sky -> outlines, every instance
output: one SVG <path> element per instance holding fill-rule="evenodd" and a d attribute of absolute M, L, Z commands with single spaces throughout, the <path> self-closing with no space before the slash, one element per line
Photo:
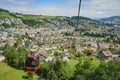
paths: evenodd
<path fill-rule="evenodd" d="M 22 13 L 27 14 L 44 15 L 57 16 L 77 16 L 78 10 L 78 8 L 79 0 L 0 0 L 0 8 L 6 9 L 12 12 Z M 91 18 L 101 18 L 113 16 L 120 16 L 120 0 L 82 0 L 81 7 L 80 17 L 81 16 L 83 16 Z"/>

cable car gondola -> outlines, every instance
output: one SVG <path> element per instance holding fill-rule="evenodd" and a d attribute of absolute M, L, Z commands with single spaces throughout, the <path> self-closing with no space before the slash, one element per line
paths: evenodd
<path fill-rule="evenodd" d="M 34 72 L 38 70 L 39 66 L 39 57 L 35 55 L 35 53 L 34 52 L 30 52 L 27 56 L 26 58 L 25 65 L 25 71 L 30 71 Z"/>

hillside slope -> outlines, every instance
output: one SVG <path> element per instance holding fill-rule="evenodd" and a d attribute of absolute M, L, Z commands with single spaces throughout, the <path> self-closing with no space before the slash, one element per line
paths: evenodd
<path fill-rule="evenodd" d="M 30 80 L 28 77 L 28 76 L 27 72 L 26 72 L 22 70 L 17 70 L 9 66 L 5 63 L 4 62 L 0 62 L 0 66 L 2 66 L 2 68 L 0 68 L 0 80 Z M 36 76 L 32 79 L 37 80 L 38 80 L 39 77 L 35 74 L 32 75 Z"/>
<path fill-rule="evenodd" d="M 0 27 L 4 28 L 17 27 L 56 27 L 60 28 L 65 27 L 76 27 L 77 25 L 76 26 L 77 22 L 76 24 L 77 20 L 77 16 L 70 17 L 62 16 L 50 16 L 36 15 L 26 14 L 12 13 L 7 10 L 1 9 L 0 10 Z M 79 22 L 79 28 L 91 30 L 89 29 L 92 29 L 94 30 L 100 27 L 101 25 L 101 23 L 99 22 L 86 17 L 82 17 L 81 15 Z"/>

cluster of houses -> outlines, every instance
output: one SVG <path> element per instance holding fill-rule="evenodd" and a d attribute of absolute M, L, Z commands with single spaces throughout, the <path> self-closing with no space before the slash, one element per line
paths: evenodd
<path fill-rule="evenodd" d="M 100 49 L 101 49 L 100 56 L 101 59 L 107 59 L 107 60 L 120 60 L 120 54 L 114 54 L 109 49 L 110 48 L 110 44 L 106 44 L 104 43 L 100 45 Z M 113 49 L 116 50 L 117 52 L 120 52 L 120 46 L 117 47 Z M 119 49 L 119 50 L 118 50 Z M 118 51 L 117 50 L 118 50 Z"/>
<path fill-rule="evenodd" d="M 69 51 L 72 47 L 73 49 L 73 44 L 74 46 L 74 48 L 76 52 L 76 54 L 84 54 L 84 50 L 88 49 L 90 51 L 90 55 L 94 56 L 98 56 L 100 59 L 113 60 L 120 60 L 120 54 L 113 54 L 110 50 L 110 45 L 112 44 L 108 43 L 102 42 L 97 43 L 97 41 L 93 41 L 88 39 L 89 40 L 78 38 L 74 38 L 76 37 L 69 39 L 64 38 L 63 37 L 62 42 L 55 42 L 50 45 L 51 44 L 47 45 L 46 44 L 42 46 L 41 47 L 39 52 L 38 52 L 41 56 L 40 60 L 43 61 L 47 61 L 51 60 L 55 58 L 54 56 L 54 52 L 56 51 L 61 54 L 63 54 L 63 57 L 64 61 L 68 61 L 71 53 Z M 120 51 L 120 45 L 118 44 L 116 48 L 114 45 L 114 49 L 118 52 Z M 48 54 L 47 51 L 48 51 L 51 50 L 51 53 Z M 62 49 L 58 48 L 61 47 L 62 47 Z M 98 51 L 98 50 L 100 50 L 99 54 Z"/>
<path fill-rule="evenodd" d="M 0 47 L 2 47 L 7 43 L 8 43 L 13 46 L 17 39 L 13 36 L 14 34 L 25 35 L 29 35 L 29 37 L 33 38 L 36 40 L 34 41 L 29 41 L 29 44 L 29 50 L 36 51 L 40 56 L 40 60 L 43 61 L 47 61 L 55 59 L 55 52 L 62 54 L 63 58 L 63 61 L 68 61 L 71 53 L 70 52 L 69 50 L 72 48 L 75 50 L 76 54 L 84 54 L 84 50 L 88 49 L 90 51 L 90 55 L 97 56 L 102 59 L 113 60 L 120 60 L 120 55 L 118 54 L 113 54 L 110 50 L 110 45 L 112 44 L 115 51 L 120 52 L 120 44 L 116 44 L 99 42 L 100 41 L 93 39 L 95 38 L 83 38 L 76 36 L 74 36 L 78 34 L 75 32 L 73 37 L 69 38 L 64 37 L 62 33 L 65 32 L 73 32 L 74 29 L 69 28 L 65 29 L 60 29 L 56 28 L 52 29 L 46 28 L 30 29 L 17 29 L 13 28 L 6 31 L 0 31 Z M 21 41 L 20 46 L 25 45 L 25 41 L 28 41 L 28 40 L 29 39 L 25 38 Z M 42 45 L 38 45 L 36 41 L 37 41 Z M 98 55 L 98 50 L 100 50 L 99 54 Z M 11 34 L 11 36 L 8 36 L 8 34 Z M 3 59 L 3 57 L 0 58 Z"/>

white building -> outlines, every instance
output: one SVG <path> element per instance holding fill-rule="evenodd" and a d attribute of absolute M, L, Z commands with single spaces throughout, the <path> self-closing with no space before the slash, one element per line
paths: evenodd
<path fill-rule="evenodd" d="M 6 60 L 5 59 L 5 57 L 1 55 L 0 56 L 0 61 Z"/>

